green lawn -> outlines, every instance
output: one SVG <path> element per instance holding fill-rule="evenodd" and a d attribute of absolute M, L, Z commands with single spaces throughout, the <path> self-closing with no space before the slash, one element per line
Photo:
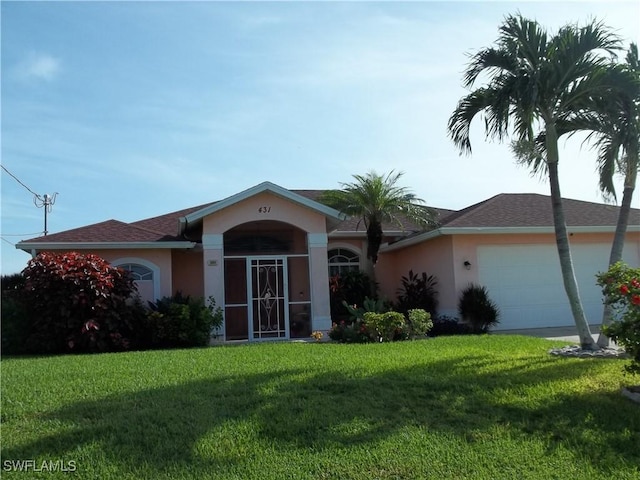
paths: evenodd
<path fill-rule="evenodd" d="M 366 479 L 381 478 L 528 479 L 640 479 L 640 406 L 619 395 L 620 387 L 638 380 L 622 374 L 623 359 L 563 359 L 546 354 L 554 342 L 526 337 L 493 335 L 480 337 L 454 337 L 388 344 L 348 345 L 325 343 L 276 343 L 183 350 L 94 355 L 3 359 L 1 363 L 2 385 L 2 478 L 178 479 L 182 478 L 285 479 Z M 31 459 L 39 469 L 43 461 L 75 466 L 75 472 L 9 472 L 9 462 Z"/>

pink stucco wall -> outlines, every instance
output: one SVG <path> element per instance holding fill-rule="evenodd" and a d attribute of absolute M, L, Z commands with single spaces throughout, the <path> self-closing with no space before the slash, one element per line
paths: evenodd
<path fill-rule="evenodd" d="M 418 275 L 423 272 L 436 277 L 438 282 L 439 299 L 441 304 L 447 304 L 453 302 L 454 293 L 452 288 L 455 283 L 454 267 L 453 262 L 452 236 L 443 236 L 404 249 L 382 254 L 376 267 L 376 278 L 380 285 L 381 293 L 391 300 L 395 300 L 397 296 L 397 290 L 401 284 L 401 277 L 408 275 L 410 269 Z"/>
<path fill-rule="evenodd" d="M 308 234 L 300 237 L 308 243 L 308 250 L 311 307 L 314 329 L 323 330 L 330 328 L 329 293 L 328 281 L 326 219 L 323 214 L 269 192 L 262 192 L 203 217 L 203 237 L 204 291 L 206 296 L 211 295 L 219 302 L 224 296 L 223 241 L 225 232 L 235 227 L 253 222 L 264 221 L 280 222 L 294 226 Z"/>
<path fill-rule="evenodd" d="M 110 262 L 125 258 L 137 259 L 144 259 L 158 267 L 160 271 L 160 280 L 159 285 L 160 291 L 158 297 L 168 296 L 172 295 L 172 260 L 171 262 L 172 252 L 168 249 L 107 249 L 103 250 L 96 250 L 91 252 L 100 256 Z"/>
<path fill-rule="evenodd" d="M 254 196 L 241 201 L 221 210 L 217 211 L 203 219 L 203 234 L 221 234 L 238 225 L 248 222 L 270 220 L 279 221 L 293 225 L 307 232 L 326 232 L 326 224 L 324 216 L 300 205 L 268 192 L 262 192 Z"/>
<path fill-rule="evenodd" d="M 173 287 L 174 291 L 180 290 L 182 293 L 196 297 L 204 297 L 203 270 L 203 254 L 201 250 L 185 250 L 179 251 L 177 250 L 172 252 L 172 259 Z"/>
<path fill-rule="evenodd" d="M 381 293 L 390 299 L 396 300 L 396 291 L 400 285 L 401 276 L 406 275 L 411 268 L 417 275 L 424 271 L 430 275 L 435 275 L 438 280 L 440 311 L 451 314 L 456 311 L 459 292 L 471 282 L 478 282 L 478 247 L 484 245 L 519 245 L 534 244 L 555 245 L 555 234 L 471 234 L 469 235 L 441 236 L 407 248 L 382 254 L 376 267 L 376 277 L 380 285 Z M 571 233 L 570 238 L 571 245 L 607 244 L 613 241 L 613 233 Z M 627 233 L 625 249 L 635 249 L 635 257 L 640 259 L 640 232 Z M 466 269 L 464 265 L 465 260 L 471 263 L 470 269 Z"/>

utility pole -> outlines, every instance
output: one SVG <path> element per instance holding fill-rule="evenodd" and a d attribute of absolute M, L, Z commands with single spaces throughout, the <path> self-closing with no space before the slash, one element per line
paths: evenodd
<path fill-rule="evenodd" d="M 54 205 L 58 192 L 56 192 L 51 196 L 45 193 L 43 197 L 39 195 L 34 195 L 34 203 L 36 207 L 40 208 L 44 207 L 44 235 L 46 236 L 48 232 L 47 221 L 48 217 L 48 213 L 52 212 L 52 206 Z"/>

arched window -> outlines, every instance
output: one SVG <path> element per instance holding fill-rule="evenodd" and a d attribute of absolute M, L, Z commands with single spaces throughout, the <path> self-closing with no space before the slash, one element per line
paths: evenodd
<path fill-rule="evenodd" d="M 336 248 L 328 251 L 329 277 L 334 276 L 339 274 L 343 274 L 349 271 L 358 271 L 360 268 L 360 258 L 359 254 L 348 249 L 344 248 Z"/>
<path fill-rule="evenodd" d="M 123 269 L 129 272 L 138 290 L 138 295 L 143 302 L 154 302 L 159 298 L 160 292 L 160 272 L 157 266 L 152 263 L 142 259 L 130 258 L 122 258 L 112 262 L 112 265 Z"/>
<path fill-rule="evenodd" d="M 125 270 L 130 272 L 131 277 L 135 280 L 153 280 L 153 271 L 150 269 L 142 265 L 134 264 L 127 264 L 119 265 L 119 267 Z"/>

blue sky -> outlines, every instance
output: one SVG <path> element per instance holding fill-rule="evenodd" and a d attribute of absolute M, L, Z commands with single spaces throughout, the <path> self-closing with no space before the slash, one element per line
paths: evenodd
<path fill-rule="evenodd" d="M 431 206 L 458 209 L 503 192 L 548 192 L 548 185 L 515 164 L 507 145 L 486 142 L 480 121 L 472 132 L 473 156 L 461 158 L 446 134 L 446 121 L 465 91 L 460 84 L 468 54 L 493 43 L 503 16 L 518 11 L 553 30 L 563 24 L 597 18 L 618 32 L 627 43 L 640 40 L 640 2 L 327 2 L 0 2 L 2 39 L 2 165 L 38 194 L 60 192 L 47 223 L 51 233 L 115 218 L 125 223 L 220 199 L 267 180 L 288 188 L 334 189 L 356 172 L 404 170 L 404 183 Z M 31 193 L 3 171 L 1 179 L 2 221 L 1 273 L 21 271 L 29 257 L 11 244 L 35 236 L 43 230 L 43 210 L 34 206 Z M 561 181 L 563 197 L 600 202 L 592 152 L 575 139 L 561 144 Z"/>

